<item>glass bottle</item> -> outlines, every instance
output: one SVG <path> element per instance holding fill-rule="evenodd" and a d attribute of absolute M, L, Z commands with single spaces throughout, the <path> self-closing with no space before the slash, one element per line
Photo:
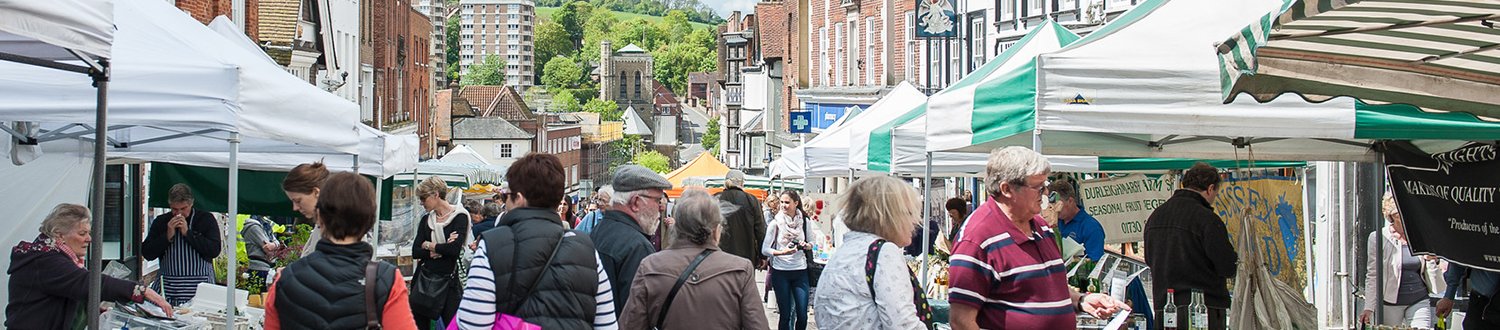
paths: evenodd
<path fill-rule="evenodd" d="M 1208 318 L 1206 305 L 1204 305 L 1203 296 L 1202 292 L 1196 289 L 1193 289 L 1192 294 L 1191 303 L 1189 307 L 1190 317 L 1190 330 L 1207 330 Z"/>
<path fill-rule="evenodd" d="M 1174 290 L 1169 288 L 1166 295 L 1166 302 L 1163 311 L 1163 330 L 1178 330 L 1178 309 L 1175 303 L 1175 297 Z"/>

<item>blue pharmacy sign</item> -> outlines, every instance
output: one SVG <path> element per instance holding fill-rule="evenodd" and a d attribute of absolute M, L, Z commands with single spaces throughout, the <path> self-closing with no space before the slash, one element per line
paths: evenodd
<path fill-rule="evenodd" d="M 957 16 L 953 2 L 949 0 L 915 0 L 917 8 L 915 30 L 915 36 L 919 39 L 952 38 L 957 36 Z"/>
<path fill-rule="evenodd" d="M 813 129 L 821 131 L 831 127 L 842 118 L 847 115 L 861 112 L 869 106 L 861 104 L 844 104 L 822 103 L 805 103 L 805 108 L 813 113 L 811 120 Z"/>
<path fill-rule="evenodd" d="M 789 125 L 790 133 L 812 133 L 813 123 L 813 111 L 789 111 Z"/>

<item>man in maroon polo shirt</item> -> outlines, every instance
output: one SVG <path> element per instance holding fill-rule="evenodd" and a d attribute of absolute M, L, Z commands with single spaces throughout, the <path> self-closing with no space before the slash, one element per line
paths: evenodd
<path fill-rule="evenodd" d="M 950 323 L 955 330 L 984 329 L 1076 329 L 1075 313 L 1080 310 L 1104 318 L 1129 307 L 1107 295 L 1095 294 L 1080 295 L 1067 285 L 1065 266 L 1052 228 L 1039 216 L 1047 190 L 1047 179 L 1051 167 L 1044 156 L 1024 147 L 1008 147 L 992 151 L 987 164 L 985 180 L 989 198 L 977 208 L 965 224 L 961 238 L 955 245 L 950 262 Z"/>

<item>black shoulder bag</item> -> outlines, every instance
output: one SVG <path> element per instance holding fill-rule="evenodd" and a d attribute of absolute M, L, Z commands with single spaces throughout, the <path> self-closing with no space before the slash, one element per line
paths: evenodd
<path fill-rule="evenodd" d="M 825 266 L 816 262 L 814 256 L 812 249 L 808 248 L 809 249 L 803 249 L 805 260 L 806 268 L 809 278 L 810 287 L 817 287 Z M 810 234 L 808 224 L 809 221 L 805 215 L 803 220 L 804 228 L 804 243 L 811 245 Z"/>
<path fill-rule="evenodd" d="M 662 325 L 678 292 L 695 270 L 701 263 L 707 257 L 715 251 L 711 249 L 706 249 L 697 255 L 678 278 L 672 289 L 670 290 L 653 329 L 662 329 Z"/>
<path fill-rule="evenodd" d="M 367 263 L 365 271 L 365 290 L 366 312 L 366 329 L 373 330 L 377 330 L 382 329 L 381 318 L 381 309 L 378 302 L 380 300 L 376 297 L 377 281 L 377 273 L 379 266 L 379 262 L 372 260 Z"/>
<path fill-rule="evenodd" d="M 911 287 L 913 291 L 913 298 L 917 316 L 927 329 L 936 329 L 932 318 L 932 311 L 916 278 L 913 273 L 911 277 Z M 877 239 L 869 247 L 865 269 L 867 284 L 873 299 L 877 292 L 874 287 L 874 281 L 876 268 L 883 245 L 886 241 L 883 239 Z"/>

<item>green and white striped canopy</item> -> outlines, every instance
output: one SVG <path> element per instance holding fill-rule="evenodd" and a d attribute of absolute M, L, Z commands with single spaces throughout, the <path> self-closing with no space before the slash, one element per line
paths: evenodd
<path fill-rule="evenodd" d="M 1485 117 L 1500 117 L 1500 31 L 1493 26 L 1500 17 L 1500 2 L 1488 0 L 1288 0 L 1280 9 L 1267 14 L 1218 45 L 1223 96 L 1227 103 L 1243 93 L 1263 103 L 1286 93 L 1297 94 L 1310 101 L 1319 102 L 1338 96 L 1351 96 L 1373 104 L 1400 103 L 1414 105 L 1426 110 L 1466 112 Z"/>

